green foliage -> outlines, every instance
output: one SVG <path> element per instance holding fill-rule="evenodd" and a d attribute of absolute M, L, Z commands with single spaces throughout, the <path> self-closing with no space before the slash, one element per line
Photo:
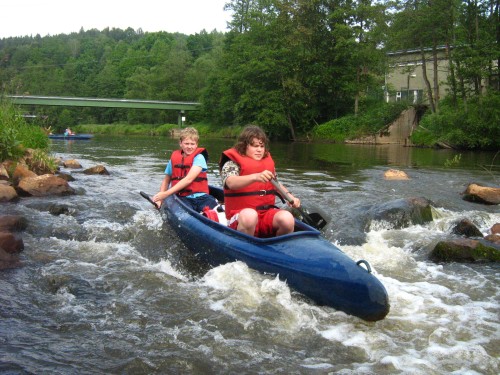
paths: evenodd
<path fill-rule="evenodd" d="M 382 40 L 379 26 L 383 25 L 383 6 L 365 3 L 355 10 L 351 3 L 316 1 L 254 1 L 248 2 L 232 1 L 225 6 L 234 13 L 231 29 L 226 39 L 224 52 L 217 70 L 213 74 L 203 98 L 207 119 L 215 123 L 243 125 L 249 123 L 256 123 L 263 127 L 271 137 L 296 138 L 298 134 L 309 132 L 316 123 L 354 112 L 354 98 L 382 83 L 375 72 L 380 72 L 382 52 L 374 47 Z"/>
<path fill-rule="evenodd" d="M 40 127 L 36 125 L 28 124 L 16 109 L 7 101 L 2 99 L 0 102 L 0 162 L 9 159 L 16 160 L 23 156 L 26 149 L 29 148 L 47 150 L 49 145 L 49 141 L 47 136 Z"/>
<path fill-rule="evenodd" d="M 163 136 L 171 136 L 173 130 L 178 129 L 178 124 L 172 124 L 152 125 L 144 124 L 136 125 L 132 126 L 127 124 L 108 124 L 106 125 L 91 124 L 87 125 L 80 125 L 72 129 L 79 133 L 88 133 L 104 135 L 140 135 Z M 243 128 L 242 126 L 222 127 L 212 125 L 205 123 L 198 123 L 188 125 L 197 129 L 201 138 L 235 138 L 239 135 Z"/>
<path fill-rule="evenodd" d="M 483 94 L 485 78 L 498 77 L 498 67 L 494 62 L 499 54 L 497 35 L 498 9 L 492 11 L 491 1 L 455 2 L 450 0 L 379 2 L 362 1 L 230 0 L 224 7 L 233 13 L 228 33 L 202 31 L 193 35 L 162 32 L 146 33 L 128 28 L 81 31 L 67 35 L 25 37 L 0 39 L 0 87 L 11 94 L 20 94 L 188 101 L 201 101 L 203 110 L 189 115 L 190 123 L 209 122 L 217 127 L 215 132 L 232 138 L 233 131 L 248 123 L 257 123 L 273 138 L 296 139 L 312 134 L 316 139 L 339 141 L 380 131 L 394 117 L 378 99 L 378 108 L 367 108 L 367 100 L 380 94 L 386 68 L 385 49 L 430 49 L 443 45 L 454 46 L 449 51 L 449 62 L 454 74 L 448 77 L 452 101 L 458 108 L 443 106 L 442 117 L 429 117 L 413 136 L 413 141 L 420 145 L 433 145 L 437 142 L 444 142 L 467 148 L 498 148 L 498 100 Z M 81 124 L 122 124 L 116 128 L 98 127 L 89 133 L 119 132 L 123 134 L 168 134 L 177 122 L 177 112 L 114 108 L 44 106 L 35 108 L 38 114 L 47 116 L 54 131 Z M 22 130 L 10 127 L 1 131 L 2 154 L 20 154 L 31 140 L 35 145 L 43 141 L 34 136 L 20 142 Z M 458 103 L 460 99 L 467 101 L 467 106 Z M 140 124 L 153 124 L 149 129 Z"/>
<path fill-rule="evenodd" d="M 351 115 L 332 120 L 316 126 L 312 131 L 313 139 L 320 140 L 326 140 L 334 142 L 341 142 L 346 140 L 375 134 L 382 130 L 397 118 L 408 105 L 405 103 L 397 102 L 395 103 L 382 103 L 365 110 L 358 116 Z"/>
<path fill-rule="evenodd" d="M 58 165 L 55 159 L 49 155 L 44 151 L 36 148 L 29 158 L 26 159 L 26 162 L 30 170 L 34 172 L 39 175 L 44 174 L 50 173 L 54 173 L 57 169 Z"/>
<path fill-rule="evenodd" d="M 483 97 L 474 99 L 469 101 L 466 107 L 463 103 L 458 106 L 453 105 L 451 101 L 442 101 L 440 114 L 426 114 L 422 119 L 418 130 L 413 133 L 411 139 L 414 144 L 424 146 L 433 146 L 438 143 L 445 143 L 460 149 L 500 149 L 500 128 L 498 125 L 500 122 L 500 94 L 493 92 Z"/>
<path fill-rule="evenodd" d="M 21 94 L 81 97 L 125 98 L 158 100 L 198 101 L 220 54 L 224 34 L 216 31 L 190 35 L 163 32 L 145 33 L 130 28 L 126 30 L 112 29 L 82 31 L 68 35 L 44 36 L 0 39 L 0 87 L 12 95 Z M 114 123 L 118 122 L 159 124 L 176 122 L 177 114 L 172 111 L 152 111 L 89 107 L 85 108 L 52 106 L 37 109 L 38 114 L 48 115 L 54 130 L 86 123 Z"/>
<path fill-rule="evenodd" d="M 451 159 L 447 159 L 445 162 L 444 166 L 447 168 L 451 168 L 460 164 L 461 156 L 462 156 L 461 154 L 457 154 Z"/>
<path fill-rule="evenodd" d="M 123 124 L 109 124 L 101 125 L 97 124 L 79 125 L 74 130 L 80 133 L 86 133 L 106 135 L 158 135 L 169 136 L 172 130 L 179 126 L 176 124 L 165 124 L 159 125 L 143 124 L 131 125 L 121 123 Z"/>

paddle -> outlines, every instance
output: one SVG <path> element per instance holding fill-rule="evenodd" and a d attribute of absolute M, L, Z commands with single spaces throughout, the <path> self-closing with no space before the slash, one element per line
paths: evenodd
<path fill-rule="evenodd" d="M 319 213 L 315 212 L 305 212 L 308 211 L 301 203 L 301 206 L 297 208 L 291 208 L 294 210 L 298 211 L 302 218 L 301 220 L 307 224 L 319 230 L 326 226 L 327 222 L 325 218 Z M 278 181 L 275 178 L 270 181 L 284 199 L 288 201 L 289 203 L 293 204 L 293 198 L 289 194 L 284 191 Z"/>
<path fill-rule="evenodd" d="M 156 209 L 160 209 L 159 208 L 156 204 L 150 197 L 148 194 L 142 191 L 140 191 L 140 195 L 147 200 L 153 205 L 154 205 Z"/>

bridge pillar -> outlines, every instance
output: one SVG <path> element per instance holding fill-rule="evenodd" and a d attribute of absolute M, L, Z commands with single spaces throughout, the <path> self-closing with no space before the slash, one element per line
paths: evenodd
<path fill-rule="evenodd" d="M 185 114 L 184 110 L 180 110 L 178 113 L 178 122 L 179 128 L 183 128 L 182 127 L 185 121 Z"/>

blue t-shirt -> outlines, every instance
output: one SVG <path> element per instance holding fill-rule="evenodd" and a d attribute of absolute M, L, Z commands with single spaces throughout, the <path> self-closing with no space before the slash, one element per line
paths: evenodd
<path fill-rule="evenodd" d="M 205 157 L 201 154 L 197 154 L 193 160 L 193 166 L 197 166 L 201 168 L 202 168 L 202 172 L 206 172 L 208 168 Z M 165 174 L 172 176 L 173 171 L 172 170 L 172 164 L 170 159 L 165 170 Z M 205 195 L 205 193 L 196 193 L 186 196 L 188 198 L 194 198 Z"/>

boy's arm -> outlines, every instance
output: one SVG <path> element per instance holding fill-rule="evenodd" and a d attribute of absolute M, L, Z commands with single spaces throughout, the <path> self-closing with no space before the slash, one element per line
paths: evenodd
<path fill-rule="evenodd" d="M 267 182 L 271 180 L 274 176 L 272 172 L 268 170 L 264 170 L 264 171 L 248 175 L 240 176 L 229 176 L 225 179 L 225 183 L 228 188 L 234 190 L 240 189 L 245 187 L 255 182 Z"/>
<path fill-rule="evenodd" d="M 182 190 L 191 184 L 201 172 L 202 168 L 198 166 L 192 166 L 186 176 L 182 178 L 179 182 L 172 187 L 167 190 L 162 190 L 154 196 L 153 196 L 152 200 L 156 203 L 161 205 L 161 203 L 165 198 Z M 168 180 L 170 183 L 170 176 L 166 175 L 164 179 L 164 183 L 168 176 Z M 162 187 L 163 189 L 163 182 Z"/>
<path fill-rule="evenodd" d="M 162 192 L 168 190 L 169 185 L 171 180 L 171 176 L 167 174 L 166 174 L 163 180 L 160 188 L 160 192 Z"/>
<path fill-rule="evenodd" d="M 190 169 L 187 175 L 181 179 L 178 183 L 168 190 L 169 194 L 167 196 L 178 192 L 189 186 L 198 176 L 201 173 L 202 169 L 201 167 L 193 165 Z"/>

